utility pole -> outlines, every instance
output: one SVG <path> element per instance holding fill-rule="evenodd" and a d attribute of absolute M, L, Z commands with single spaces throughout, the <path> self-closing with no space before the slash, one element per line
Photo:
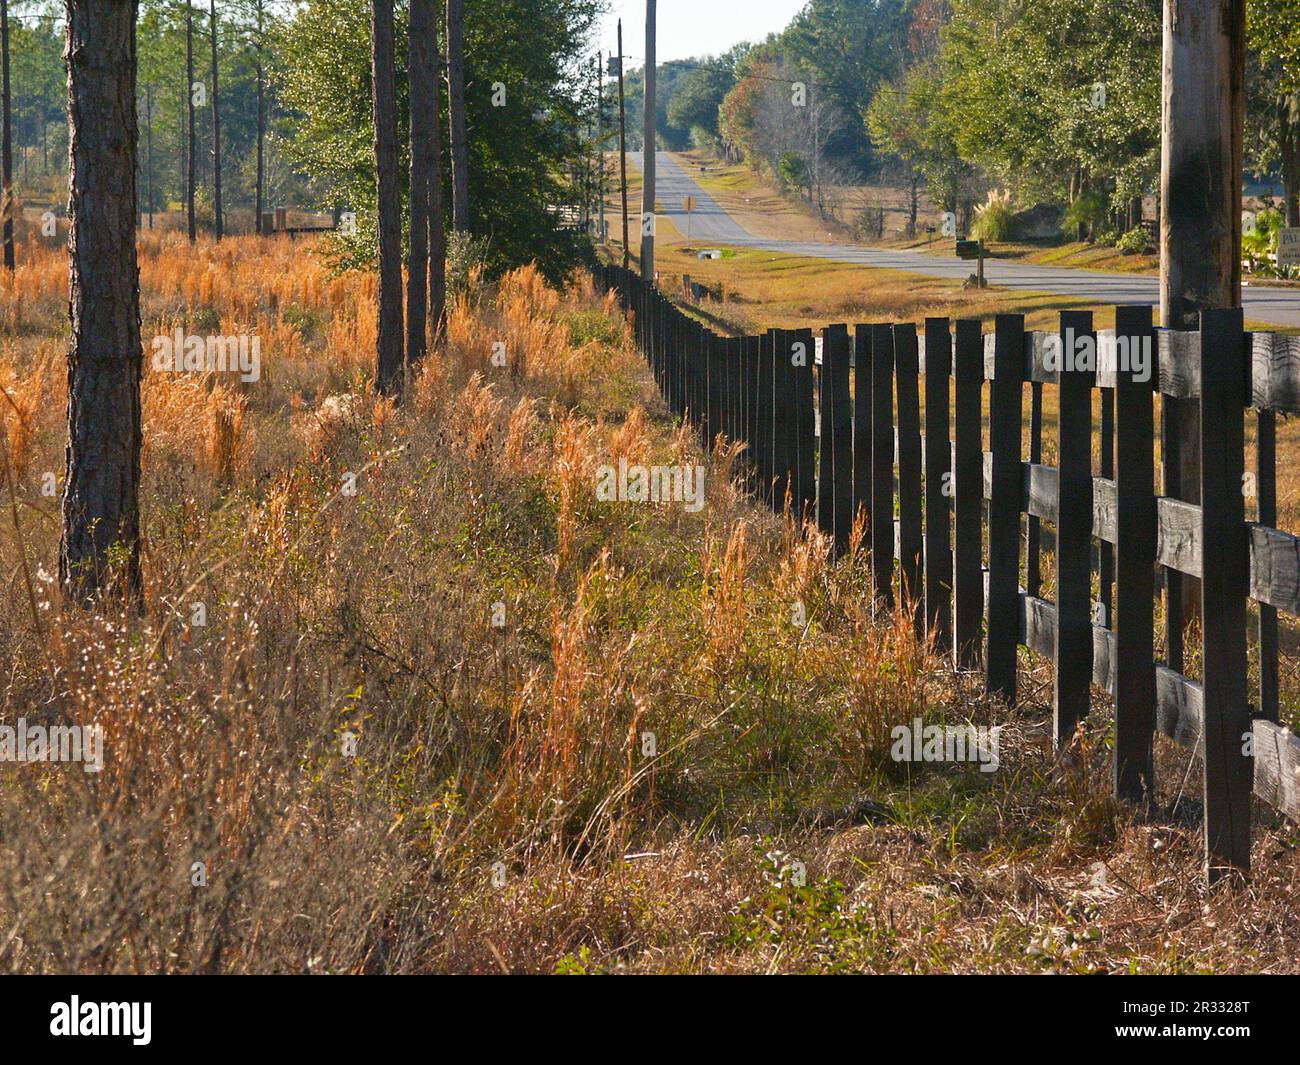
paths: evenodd
<path fill-rule="evenodd" d="M 621 19 L 618 19 L 618 66 L 617 70 L 619 101 L 620 164 L 622 223 L 622 267 L 626 270 L 629 265 L 628 204 L 627 187 L 625 113 L 622 32 Z"/>
<path fill-rule="evenodd" d="M 598 212 L 598 243 L 603 243 L 605 238 L 605 166 L 603 132 L 603 86 L 604 74 L 601 69 L 602 54 L 598 52 L 596 58 L 597 80 L 597 159 L 599 168 L 597 182 Z"/>
<path fill-rule="evenodd" d="M 1245 58 L 1245 0 L 1164 0 L 1162 81 L 1161 250 L 1161 320 L 1165 328 L 1196 329 L 1202 310 L 1241 307 L 1241 231 Z M 1236 691 L 1210 663 L 1212 647 L 1207 644 L 1202 736 L 1207 876 L 1212 883 L 1233 871 L 1244 873 L 1249 869 L 1249 777 L 1244 778 L 1245 810 L 1220 796 L 1233 790 L 1251 770 L 1242 757 L 1239 736 L 1250 727 L 1244 691 Z M 1201 438 L 1200 401 L 1162 397 L 1164 494 L 1192 503 L 1200 502 L 1202 465 L 1214 463 L 1221 441 Z M 1201 582 L 1166 569 L 1167 659 L 1171 668 L 1182 672 L 1184 624 L 1201 613 Z M 1246 647 L 1228 632 L 1227 641 L 1212 648 L 1219 663 L 1235 659 L 1232 669 L 1246 670 Z M 1244 614 L 1246 592 L 1244 575 L 1217 573 L 1204 575 L 1239 601 Z M 1206 617 L 1207 640 L 1222 619 Z"/>
<path fill-rule="evenodd" d="M 654 259 L 655 167 L 656 123 L 656 98 L 655 91 L 656 69 L 656 0 L 646 0 L 646 47 L 644 71 L 643 178 L 641 254 L 641 277 L 653 283 L 655 278 Z"/>
<path fill-rule="evenodd" d="M 1161 325 L 1171 329 L 1196 330 L 1201 309 L 1241 306 L 1241 218 L 1243 153 L 1245 13 L 1243 0 L 1165 0 L 1163 30 L 1162 139 L 1160 233 L 1161 267 Z M 1163 396 L 1164 494 L 1193 503 L 1200 501 L 1200 437 L 1197 401 Z M 1199 580 L 1167 570 L 1167 594 L 1186 622 L 1199 615 Z M 1181 633 L 1174 633 L 1175 645 L 1181 647 Z"/>

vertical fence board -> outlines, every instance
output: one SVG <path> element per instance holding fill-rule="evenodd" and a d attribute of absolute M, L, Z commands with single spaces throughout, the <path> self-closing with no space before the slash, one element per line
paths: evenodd
<path fill-rule="evenodd" d="M 925 463 L 925 615 L 927 631 L 933 635 L 935 651 L 945 655 L 951 648 L 951 616 L 953 565 L 950 547 L 951 448 L 949 434 L 949 397 L 952 339 L 947 318 L 926 318 L 925 325 L 925 423 L 926 440 Z"/>
<path fill-rule="evenodd" d="M 1114 459 L 1115 425 L 1115 392 L 1110 388 L 1101 390 L 1100 433 L 1099 455 L 1100 461 L 1100 475 L 1104 478 L 1111 479 L 1115 477 Z M 1114 546 L 1103 540 L 1099 545 L 1099 602 L 1101 606 L 1101 616 L 1098 621 L 1109 629 L 1113 626 Z"/>
<path fill-rule="evenodd" d="M 1118 798 L 1136 802 L 1149 801 L 1154 789 L 1152 751 L 1155 722 L 1154 610 L 1157 527 L 1154 478 L 1153 394 L 1150 382 L 1139 382 L 1120 359 L 1116 375 L 1117 497 L 1115 649 L 1116 659 L 1114 790 Z M 1151 307 L 1118 307 L 1116 313 L 1116 336 L 1129 344 L 1153 342 Z"/>
<path fill-rule="evenodd" d="M 852 505 L 855 521 L 863 510 L 867 511 L 868 533 L 870 537 L 871 514 L 871 328 L 859 323 L 854 332 L 853 478 Z"/>
<path fill-rule="evenodd" d="M 790 412 L 793 398 L 789 332 L 779 328 L 774 334 L 773 365 L 773 386 L 774 408 L 773 431 L 773 465 L 774 469 L 773 508 L 777 513 L 782 513 L 785 507 L 787 494 L 792 488 L 791 467 L 791 445 L 790 434 L 794 423 Z"/>
<path fill-rule="evenodd" d="M 803 329 L 793 332 L 794 342 L 799 359 L 795 367 L 795 389 L 797 397 L 798 485 L 799 516 L 801 521 L 810 516 L 817 498 L 816 473 L 816 447 L 814 399 L 814 341 L 811 329 Z"/>
<path fill-rule="evenodd" d="M 989 555 L 989 580 L 986 658 L 986 690 L 1010 703 L 1015 701 L 1019 628 L 1019 565 L 1020 517 L 1023 494 L 1023 466 L 1021 451 L 1022 384 L 1024 371 L 1024 343 L 1023 314 L 998 314 L 995 323 L 994 377 L 991 390 L 990 415 L 990 444 L 992 455 L 992 482 L 988 521 Z"/>
<path fill-rule="evenodd" d="M 758 418 L 759 348 L 761 339 L 757 336 L 745 336 L 744 341 L 744 358 L 747 398 L 745 417 L 745 437 L 749 450 L 751 476 L 750 478 L 751 490 L 761 483 L 758 467 L 760 456 L 757 437 Z"/>
<path fill-rule="evenodd" d="M 1208 878 L 1212 882 L 1231 872 L 1248 873 L 1250 858 L 1250 812 L 1253 766 L 1243 750 L 1243 737 L 1251 728 L 1248 711 L 1246 622 L 1249 558 L 1243 499 L 1245 375 L 1241 309 L 1204 311 L 1201 320 L 1201 485 L 1203 680 L 1204 821 Z"/>
<path fill-rule="evenodd" d="M 834 532 L 832 422 L 832 377 L 829 350 L 828 329 L 822 331 L 823 350 L 821 364 L 817 367 L 818 419 L 818 446 L 816 512 L 818 529 L 824 534 L 833 536 Z"/>
<path fill-rule="evenodd" d="M 974 319 L 961 319 L 955 325 L 954 445 L 955 449 L 954 489 L 954 636 L 957 668 L 974 669 L 979 665 L 982 640 L 984 588 L 982 570 L 983 529 L 982 524 L 983 484 L 982 412 L 983 360 L 981 323 Z"/>
<path fill-rule="evenodd" d="M 919 381 L 918 342 L 915 324 L 907 323 L 894 327 L 897 403 L 900 590 L 904 601 L 911 604 L 918 638 L 925 637 L 923 589 L 922 470 L 921 432 L 918 387 Z"/>
<path fill-rule="evenodd" d="M 1087 367 L 1074 367 L 1074 353 L 1065 338 L 1092 338 L 1092 312 L 1067 311 L 1059 315 L 1064 357 L 1058 385 L 1058 506 L 1056 530 L 1056 610 L 1053 727 L 1055 745 L 1059 749 L 1070 743 L 1077 726 L 1089 712 L 1093 659 L 1091 608 L 1091 531 L 1093 516 L 1092 439 L 1092 375 Z"/>
<path fill-rule="evenodd" d="M 831 463 L 833 482 L 831 494 L 835 552 L 838 557 L 848 550 L 852 519 L 852 412 L 849 382 L 850 349 L 847 325 L 837 324 L 828 327 L 824 333 L 824 369 L 828 364 L 831 395 Z"/>
<path fill-rule="evenodd" d="M 884 610 L 893 607 L 894 530 L 893 331 L 889 325 L 873 325 L 871 347 L 872 358 L 871 379 L 872 482 L 871 487 L 872 508 L 871 559 L 877 605 Z"/>
<path fill-rule="evenodd" d="M 1275 527 L 1277 523 L 1276 480 L 1276 416 L 1272 410 L 1262 410 L 1257 413 L 1256 464 L 1257 519 L 1260 525 Z M 1276 608 L 1260 603 L 1260 716 L 1275 723 L 1279 721 L 1279 642 L 1278 613 Z"/>
<path fill-rule="evenodd" d="M 1029 514 L 1027 521 L 1027 569 L 1026 589 L 1029 595 L 1038 597 L 1041 590 L 1041 523 L 1038 517 Z M 1043 385 L 1036 381 L 1030 385 L 1031 401 L 1029 459 L 1031 464 L 1041 464 L 1043 421 Z"/>

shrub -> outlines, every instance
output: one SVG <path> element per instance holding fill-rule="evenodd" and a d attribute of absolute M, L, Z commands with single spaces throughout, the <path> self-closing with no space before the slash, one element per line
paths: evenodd
<path fill-rule="evenodd" d="M 1140 226 L 1132 229 L 1120 236 L 1115 245 L 1118 250 L 1125 255 L 1143 254 L 1148 248 L 1148 235 L 1145 229 Z"/>
<path fill-rule="evenodd" d="M 971 228 L 972 237 L 989 242 L 1002 242 L 1010 239 L 1012 231 L 1011 193 L 990 190 L 986 202 L 976 208 L 974 221 Z"/>

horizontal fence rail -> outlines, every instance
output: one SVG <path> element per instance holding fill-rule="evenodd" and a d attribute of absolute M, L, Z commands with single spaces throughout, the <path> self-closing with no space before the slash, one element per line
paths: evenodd
<path fill-rule="evenodd" d="M 858 324 L 723 338 L 688 316 L 633 272 L 607 264 L 598 278 L 633 316 L 638 343 L 669 407 L 694 427 L 706 449 L 719 435 L 746 444 L 742 472 L 755 496 L 777 512 L 816 522 L 839 556 L 848 551 L 854 520 L 863 521 L 875 603 L 886 611 L 899 601 L 912 611 L 917 632 L 960 669 L 982 671 L 987 692 L 1015 701 L 1020 646 L 1053 664 L 1053 741 L 1066 749 L 1091 709 L 1093 685 L 1114 698 L 1113 786 L 1117 798 L 1148 804 L 1154 796 L 1153 735 L 1162 733 L 1201 756 L 1206 878 L 1249 873 L 1251 796 L 1300 822 L 1300 738 L 1279 721 L 1279 612 L 1300 617 L 1300 538 L 1276 528 L 1276 414 L 1300 413 L 1300 337 L 1244 332 L 1241 310 L 1205 310 L 1197 332 L 1156 329 L 1150 306 L 1118 306 L 1114 330 L 1094 330 L 1091 312 L 1062 311 L 1059 332 L 1025 331 L 1022 315 L 999 314 L 989 335 L 976 320 L 927 319 L 920 335 L 914 325 Z M 1166 496 L 1156 491 L 1156 397 L 1193 401 L 1199 409 L 1202 445 L 1198 504 L 1176 497 L 1178 456 L 1167 437 L 1161 455 Z M 1200 680 L 1187 676 L 1181 581 L 1200 582 Z M 1044 384 L 1056 387 L 1056 465 L 1043 463 Z M 1258 607 L 1258 705 L 1250 703 L 1248 607 Z M 1255 469 L 1245 469 L 1247 410 L 1255 417 Z M 1164 600 L 1164 658 L 1156 657 L 1156 608 Z M 1054 558 L 1053 599 L 1044 597 L 1044 552 Z M 1255 521 L 1245 518 L 1246 498 L 1255 499 Z"/>

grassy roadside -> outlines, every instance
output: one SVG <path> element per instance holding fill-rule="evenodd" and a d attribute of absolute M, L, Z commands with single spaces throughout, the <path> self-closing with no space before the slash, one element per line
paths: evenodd
<path fill-rule="evenodd" d="M 747 165 L 729 163 L 698 151 L 672 154 L 733 218 L 756 235 L 777 239 L 861 244 L 872 247 L 923 252 L 951 258 L 951 240 L 928 238 L 924 233 L 913 239 L 896 232 L 877 239 L 863 241 L 843 218 L 822 218 L 806 201 L 785 194 Z M 1124 254 L 1112 246 L 1065 240 L 1049 242 L 1005 241 L 990 245 L 990 257 L 998 260 L 1103 272 L 1154 276 L 1159 274 L 1159 254 Z M 906 215 L 905 190 L 890 186 L 870 185 L 855 187 L 847 194 L 857 206 L 839 205 L 840 215 L 866 204 L 885 208 L 893 221 Z M 1248 277 L 1246 283 L 1262 287 L 1293 287 L 1298 283 Z M 921 224 L 936 211 L 924 194 L 920 202 Z M 631 184 L 634 167 L 628 169 Z"/>

